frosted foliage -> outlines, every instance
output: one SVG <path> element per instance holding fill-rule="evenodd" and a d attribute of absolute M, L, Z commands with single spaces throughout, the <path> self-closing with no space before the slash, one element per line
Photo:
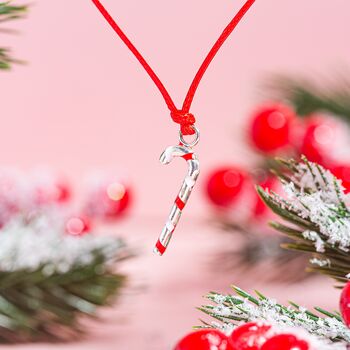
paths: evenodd
<path fill-rule="evenodd" d="M 6 168 L 0 167 L 0 226 L 3 226 L 20 213 L 29 213 L 40 210 L 44 207 L 51 206 L 57 202 L 59 178 L 47 169 L 42 168 L 38 168 L 28 172 L 24 173 L 12 168 Z"/>
<path fill-rule="evenodd" d="M 16 217 L 0 230 L 0 271 L 11 272 L 22 269 L 33 271 L 43 267 L 43 272 L 49 275 L 55 273 L 65 273 L 74 267 L 79 267 L 91 264 L 96 255 L 101 256 L 105 261 L 118 256 L 122 246 L 121 242 L 117 239 L 112 237 L 96 236 L 89 234 L 79 237 L 71 236 L 65 233 L 63 225 L 64 220 L 46 212 L 45 215 L 40 215 L 27 222 L 28 218 Z"/>
<path fill-rule="evenodd" d="M 309 260 L 312 265 L 315 265 L 321 267 L 330 266 L 331 264 L 330 260 L 328 259 L 323 259 L 313 258 Z"/>
<path fill-rule="evenodd" d="M 344 194 L 343 188 L 340 180 L 337 180 L 329 171 L 324 169 L 316 164 L 308 162 L 296 164 L 296 170 L 290 183 L 284 183 L 284 189 L 287 195 L 287 199 L 282 198 L 276 194 L 271 194 L 272 199 L 281 207 L 314 224 L 318 232 L 308 230 L 303 233 L 303 237 L 313 242 L 318 252 L 324 252 L 326 244 L 336 247 L 346 252 L 350 250 L 350 213 L 347 204 L 349 201 L 349 196 Z"/>
<path fill-rule="evenodd" d="M 340 321 L 334 317 L 318 318 L 320 317 L 311 317 L 309 311 L 301 307 L 297 310 L 291 307 L 284 307 L 280 305 L 275 301 L 271 299 L 256 300 L 257 304 L 250 302 L 247 298 L 231 295 L 211 294 L 207 297 L 216 304 L 214 306 L 208 304 L 205 308 L 210 315 L 222 321 L 222 323 L 214 322 L 211 325 L 222 330 L 229 334 L 235 326 L 231 321 L 233 319 L 241 320 L 243 322 L 255 321 L 260 322 L 264 321 L 276 327 L 282 332 L 291 332 L 302 335 L 311 345 L 311 350 L 346 350 L 346 345 L 342 342 L 333 343 L 333 340 L 340 339 L 350 342 L 350 330 Z"/>

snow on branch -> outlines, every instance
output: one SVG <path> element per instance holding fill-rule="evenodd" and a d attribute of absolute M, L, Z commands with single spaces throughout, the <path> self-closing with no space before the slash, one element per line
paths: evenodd
<path fill-rule="evenodd" d="M 202 307 L 199 309 L 217 320 L 209 324 L 205 323 L 206 326 L 218 328 L 224 331 L 229 332 L 242 322 L 257 321 L 265 321 L 270 324 L 285 329 L 301 329 L 312 335 L 315 342 L 319 342 L 317 349 L 346 349 L 345 342 L 350 343 L 350 330 L 345 325 L 338 314 L 334 314 L 319 308 L 315 308 L 318 312 L 326 317 L 320 316 L 294 303 L 284 306 L 271 299 L 264 296 L 260 293 L 255 297 L 239 288 L 234 287 L 235 295 L 224 295 L 213 292 L 207 295 L 207 299 L 213 303 Z"/>

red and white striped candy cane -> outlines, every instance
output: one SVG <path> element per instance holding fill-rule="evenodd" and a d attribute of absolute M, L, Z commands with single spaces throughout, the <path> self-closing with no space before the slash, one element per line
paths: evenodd
<path fill-rule="evenodd" d="M 189 198 L 198 177 L 200 171 L 199 168 L 199 162 L 196 155 L 193 153 L 192 149 L 181 144 L 177 146 L 170 146 L 161 154 L 160 161 L 163 164 L 169 164 L 174 157 L 180 157 L 186 160 L 188 165 L 188 173 L 184 180 L 178 195 L 175 200 L 167 221 L 161 233 L 153 251 L 159 255 L 163 255 L 169 243 L 173 233 L 180 218 L 183 210 Z"/>

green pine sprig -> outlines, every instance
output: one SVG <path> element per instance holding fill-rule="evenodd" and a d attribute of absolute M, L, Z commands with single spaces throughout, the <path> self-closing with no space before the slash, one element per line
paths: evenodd
<path fill-rule="evenodd" d="M 20 18 L 25 14 L 27 10 L 27 6 L 21 5 L 23 6 L 16 5 L 12 5 L 11 2 L 7 1 L 8 2 L 0 2 L 0 21 L 3 22 L 14 19 Z"/>
<path fill-rule="evenodd" d="M 350 212 L 344 200 L 344 193 L 338 180 L 322 167 L 304 158 L 299 164 L 293 160 L 286 161 L 281 159 L 276 160 L 280 166 L 276 172 L 283 184 L 293 184 L 296 196 L 302 201 L 313 194 L 322 194 L 325 201 L 318 204 L 328 206 L 325 212 L 320 211 L 319 215 L 324 215 L 322 223 L 312 218 L 311 212 L 313 208 L 303 207 L 303 214 L 291 204 L 288 199 L 284 199 L 259 187 L 257 191 L 262 199 L 270 209 L 286 222 L 285 223 L 271 222 L 271 226 L 278 231 L 291 239 L 291 243 L 284 243 L 281 247 L 291 250 L 295 250 L 309 254 L 311 263 L 307 270 L 332 276 L 341 286 L 349 280 L 347 276 L 350 272 L 350 251 L 340 245 L 350 238 L 350 233 L 346 229 L 349 224 Z M 308 187 L 302 187 L 300 174 L 301 164 L 305 173 L 312 180 Z M 335 226 L 345 234 L 344 239 L 334 242 L 332 235 L 335 235 L 333 231 Z M 334 202 L 330 203 L 326 197 L 328 192 Z M 322 249 L 316 245 L 317 241 L 322 244 Z M 311 237 L 307 232 L 312 232 Z"/>
<path fill-rule="evenodd" d="M 126 284 L 126 277 L 123 273 L 114 272 L 115 268 L 108 262 L 103 254 L 96 251 L 93 259 L 89 264 L 82 266 L 75 266 L 65 273 L 48 273 L 48 266 L 43 266 L 39 269 L 33 271 L 27 270 L 20 270 L 13 272 L 0 272 L 0 342 L 13 343 L 32 341 L 62 341 L 74 339 L 84 334 L 85 330 L 80 322 L 84 317 L 97 318 L 96 312 L 99 307 L 111 305 L 120 294 L 121 288 Z M 115 259 L 117 264 L 129 256 L 121 251 Z"/>
<path fill-rule="evenodd" d="M 274 79 L 268 86 L 269 90 L 271 90 L 277 99 L 281 99 L 293 106 L 297 114 L 302 117 L 311 115 L 312 113 L 323 112 L 328 113 L 340 118 L 347 122 L 350 122 L 350 82 L 343 79 L 341 83 L 335 84 L 331 82 L 326 82 L 322 85 L 327 87 L 321 88 L 311 81 L 305 80 L 298 80 L 286 77 L 280 77 Z"/>
<path fill-rule="evenodd" d="M 211 291 L 206 297 L 211 302 L 198 309 L 216 320 L 213 322 L 202 321 L 204 325 L 196 328 L 218 328 L 225 331 L 229 331 L 236 327 L 239 323 L 259 320 L 267 322 L 280 327 L 292 327 L 303 328 L 309 333 L 322 339 L 337 342 L 341 341 L 350 342 L 350 330 L 343 322 L 338 312 L 331 312 L 316 306 L 315 311 L 311 311 L 291 301 L 287 307 L 283 305 L 257 291 L 255 296 L 235 286 L 232 286 L 234 293 L 225 295 Z"/>
<path fill-rule="evenodd" d="M 4 2 L 0 2 L 0 24 L 6 22 L 17 19 L 22 18 L 26 14 L 27 10 L 27 6 L 23 5 L 22 6 L 16 5 L 12 5 L 12 3 L 8 1 Z M 10 69 L 13 63 L 20 63 L 19 60 L 13 58 L 11 54 L 10 49 L 6 48 L 0 48 L 0 69 L 5 70 Z"/>

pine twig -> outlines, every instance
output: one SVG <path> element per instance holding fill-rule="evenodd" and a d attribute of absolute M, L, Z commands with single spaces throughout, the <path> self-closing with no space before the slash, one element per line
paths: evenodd
<path fill-rule="evenodd" d="M 290 301 L 289 306 L 282 305 L 257 291 L 255 296 L 233 285 L 234 294 L 225 295 L 211 291 L 206 297 L 211 303 L 203 306 L 198 309 L 215 319 L 216 321 L 209 323 L 204 323 L 204 328 L 211 327 L 218 328 L 227 331 L 231 331 L 239 322 L 247 322 L 260 320 L 264 320 L 271 324 L 283 327 L 296 327 L 305 329 L 307 332 L 320 338 L 334 342 L 344 341 L 350 343 L 350 330 L 342 321 L 339 315 L 319 308 L 315 308 L 315 313 Z"/>
<path fill-rule="evenodd" d="M 99 307 L 108 306 L 120 295 L 121 288 L 126 284 L 126 276 L 116 271 L 117 266 L 130 255 L 123 242 L 114 237 L 93 235 L 92 233 L 79 237 L 72 236 L 65 233 L 58 208 L 51 212 L 47 212 L 30 218 L 21 216 L 14 218 L 1 229 L 0 236 L 0 342 L 54 341 L 63 340 L 70 340 L 86 333 L 80 322 L 82 318 L 97 318 L 97 311 Z"/>
<path fill-rule="evenodd" d="M 12 5 L 10 1 L 0 2 L 0 23 L 2 23 L 10 21 L 21 18 L 26 14 L 27 10 L 27 6 Z M 0 70 L 6 70 L 10 69 L 13 63 L 20 63 L 22 62 L 12 57 L 9 48 L 0 48 Z"/>
<path fill-rule="evenodd" d="M 344 194 L 341 184 L 330 172 L 322 167 L 303 158 L 300 163 L 280 161 L 281 167 L 279 171 L 284 177 L 282 182 L 288 195 L 287 200 L 273 193 L 269 193 L 258 187 L 258 193 L 266 204 L 278 215 L 288 223 L 286 224 L 272 222 L 271 226 L 288 237 L 294 242 L 283 244 L 283 248 L 305 252 L 311 255 L 309 271 L 317 272 L 331 276 L 342 285 L 347 282 L 350 271 L 350 211 L 347 206 L 348 196 Z"/>
<path fill-rule="evenodd" d="M 350 122 L 350 82 L 346 80 L 341 83 L 336 85 L 327 83 L 326 86 L 332 86 L 332 88 L 320 88 L 310 81 L 297 80 L 284 77 L 275 78 L 270 85 L 270 90 L 275 91 L 276 97 L 285 101 L 293 106 L 299 116 L 303 117 L 314 113 L 321 112 L 329 113 L 342 119 L 347 122 Z"/>

